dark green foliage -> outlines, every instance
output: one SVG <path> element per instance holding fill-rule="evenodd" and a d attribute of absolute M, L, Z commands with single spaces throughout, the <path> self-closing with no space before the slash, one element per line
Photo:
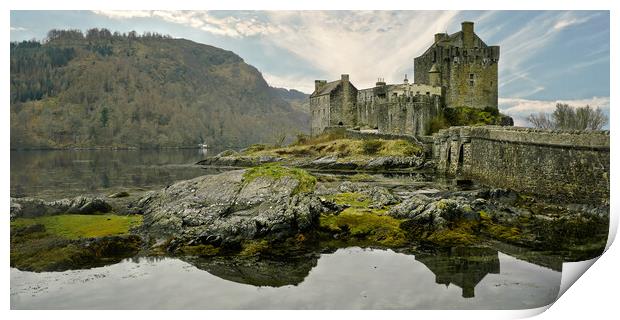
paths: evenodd
<path fill-rule="evenodd" d="M 497 125 L 501 124 L 501 117 L 498 111 L 490 108 L 480 109 L 465 107 L 458 107 L 456 108 L 446 108 L 444 111 L 445 117 L 450 126 L 482 125 Z"/>
<path fill-rule="evenodd" d="M 448 128 L 450 125 L 447 120 L 443 114 L 441 114 L 431 119 L 428 135 L 429 134 L 435 133 L 437 132 L 441 129 Z"/>
<path fill-rule="evenodd" d="M 213 47 L 154 33 L 146 33 L 141 36 L 134 32 L 123 34 L 102 29 L 91 29 L 84 34 L 78 30 L 50 30 L 46 42 L 29 41 L 11 44 L 10 78 L 11 84 L 11 148 L 52 148 L 104 146 L 115 147 L 138 147 L 142 148 L 195 146 L 200 143 L 225 147 L 238 147 L 258 142 L 273 142 L 273 127 L 288 135 L 306 129 L 308 115 L 281 98 L 274 89 L 269 87 L 258 71 L 232 52 Z"/>

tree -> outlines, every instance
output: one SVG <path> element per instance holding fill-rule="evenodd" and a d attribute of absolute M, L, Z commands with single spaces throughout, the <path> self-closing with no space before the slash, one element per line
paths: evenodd
<path fill-rule="evenodd" d="M 549 129 L 576 130 L 601 130 L 608 122 L 608 118 L 598 106 L 595 110 L 588 105 L 584 107 L 574 107 L 567 104 L 557 103 L 554 112 L 550 115 L 546 113 L 532 114 L 528 117 L 528 121 L 534 128 Z"/>
<path fill-rule="evenodd" d="M 551 129 L 554 127 L 554 123 L 551 119 L 549 114 L 542 112 L 541 112 L 537 114 L 530 114 L 527 119 L 535 128 L 547 129 Z"/>

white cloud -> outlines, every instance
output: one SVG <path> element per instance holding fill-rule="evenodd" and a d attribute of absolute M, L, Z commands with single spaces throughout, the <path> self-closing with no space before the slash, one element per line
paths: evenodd
<path fill-rule="evenodd" d="M 401 82 L 406 72 L 413 79 L 413 58 L 423 52 L 432 42 L 434 33 L 446 31 L 446 26 L 459 13 L 452 11 L 431 12 L 393 11 L 274 11 L 238 12 L 224 17 L 222 12 L 217 13 L 201 11 L 95 11 L 95 13 L 116 19 L 155 17 L 170 22 L 185 25 L 217 35 L 232 37 L 261 36 L 264 41 L 276 47 L 286 50 L 315 68 L 328 80 L 338 79 L 342 73 L 349 73 L 354 84 L 361 88 L 372 86 L 378 77 L 384 78 L 389 82 Z M 287 79 L 293 81 L 286 85 L 282 83 L 273 85 L 287 87 L 296 87 L 305 90 L 312 88 L 314 79 L 307 79 L 307 84 L 301 84 L 298 77 L 281 74 L 269 74 L 271 82 Z"/>
<path fill-rule="evenodd" d="M 553 28 L 557 30 L 563 29 L 570 26 L 575 25 L 581 24 L 586 22 L 591 18 L 589 17 L 583 17 L 579 18 L 575 17 L 571 17 L 566 19 L 560 20 L 556 22 Z"/>
<path fill-rule="evenodd" d="M 94 13 L 116 19 L 143 18 L 152 17 L 161 19 L 165 21 L 185 25 L 211 33 L 216 35 L 236 38 L 250 36 L 273 34 L 282 31 L 278 27 L 267 22 L 261 21 L 256 17 L 250 16 L 232 17 L 234 16 L 218 17 L 206 11 L 160 11 L 156 10 L 150 11 L 127 11 L 104 10 L 100 11 L 94 11 Z"/>
<path fill-rule="evenodd" d="M 224 37 L 236 38 L 259 37 L 265 46 L 282 49 L 290 53 L 316 71 L 314 75 L 329 80 L 337 80 L 342 73 L 349 73 L 353 83 L 359 88 L 371 87 L 379 76 L 390 82 L 400 82 L 406 72 L 413 79 L 413 58 L 421 54 L 432 42 L 434 32 L 447 32 L 452 33 L 460 30 L 446 30 L 461 14 L 455 11 L 236 11 L 232 12 L 188 11 L 94 11 L 99 14 L 115 19 L 154 17 L 169 22 L 183 25 Z M 514 21 L 503 19 L 502 11 L 485 11 L 474 17 L 468 17 L 485 28 L 481 36 L 484 40 L 495 36 L 503 30 L 515 30 L 493 44 L 501 45 L 500 86 L 503 95 L 526 98 L 545 90 L 549 86 L 536 76 L 532 63 L 538 54 L 553 42 L 568 27 L 585 23 L 596 15 L 575 11 L 566 12 L 550 11 L 535 15 L 520 28 L 515 28 Z M 294 75 L 294 70 L 276 72 L 269 70 L 262 70 L 270 72 L 265 76 L 272 85 L 311 91 L 314 79 Z M 604 60 L 598 57 L 575 63 L 572 70 L 582 69 Z M 277 50 L 273 53 L 263 52 L 277 59 L 281 51 Z"/>
<path fill-rule="evenodd" d="M 277 25 L 288 26 L 287 30 L 276 37 L 268 37 L 273 44 L 290 52 L 318 69 L 328 81 L 338 79 L 342 73 L 350 74 L 352 82 L 359 88 L 365 88 L 373 85 L 378 77 L 383 77 L 389 82 L 401 82 L 406 72 L 412 79 L 413 58 L 423 52 L 432 42 L 434 33 L 445 31 L 446 26 L 456 16 L 457 12 L 427 12 L 387 11 L 369 12 L 365 11 L 339 12 L 315 11 L 311 12 L 268 12 L 270 20 Z"/>
<path fill-rule="evenodd" d="M 594 108 L 599 107 L 607 114 L 609 114 L 610 106 L 610 97 L 594 97 L 587 99 L 561 100 L 535 100 L 516 98 L 499 98 L 499 107 L 501 112 L 512 117 L 513 117 L 516 126 L 530 126 L 526 119 L 530 114 L 534 114 L 542 112 L 547 113 L 553 112 L 557 103 L 565 103 L 577 107 L 582 107 L 588 105 Z"/>
<path fill-rule="evenodd" d="M 314 79 L 308 77 L 304 75 L 276 75 L 264 72 L 261 73 L 265 79 L 270 86 L 280 88 L 295 89 L 301 91 L 305 93 L 312 93 L 314 90 Z"/>
<path fill-rule="evenodd" d="M 21 27 L 12 27 L 11 25 L 10 30 L 10 31 L 14 31 L 18 32 L 23 31 L 27 31 L 28 29 Z"/>

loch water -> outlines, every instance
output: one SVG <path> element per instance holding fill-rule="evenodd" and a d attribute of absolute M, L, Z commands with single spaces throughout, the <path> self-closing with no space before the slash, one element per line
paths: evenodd
<path fill-rule="evenodd" d="M 499 247 L 477 248 L 461 248 L 439 253 L 397 252 L 390 250 L 351 247 L 281 260 L 253 258 L 137 257 L 106 266 L 89 269 L 37 273 L 11 269 L 10 303 L 12 309 L 521 309 L 541 307 L 554 301 L 559 291 L 561 279 L 561 261 Z M 11 195 L 55 199 L 83 194 L 102 195 L 125 190 L 148 190 L 162 187 L 177 181 L 222 171 L 193 166 L 206 155 L 198 150 L 149 150 L 17 151 L 11 151 Z M 377 183 L 390 186 L 393 191 L 403 193 L 425 191 L 447 183 L 427 174 L 376 175 Z"/>

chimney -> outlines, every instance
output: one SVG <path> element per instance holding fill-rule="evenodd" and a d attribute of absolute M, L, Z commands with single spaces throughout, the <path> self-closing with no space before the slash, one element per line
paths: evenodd
<path fill-rule="evenodd" d="M 466 21 L 462 22 L 463 44 L 464 49 L 465 48 L 473 48 L 474 44 L 474 23 L 469 21 Z"/>
<path fill-rule="evenodd" d="M 447 37 L 447 34 L 445 33 L 436 33 L 434 36 L 434 42 L 436 43 L 442 40 Z"/>
<path fill-rule="evenodd" d="M 349 75 L 347 74 L 342 74 L 341 77 L 341 82 L 344 84 L 349 82 Z"/>
<path fill-rule="evenodd" d="M 319 91 L 323 86 L 324 85 L 326 84 L 326 80 L 315 80 L 315 92 Z"/>

